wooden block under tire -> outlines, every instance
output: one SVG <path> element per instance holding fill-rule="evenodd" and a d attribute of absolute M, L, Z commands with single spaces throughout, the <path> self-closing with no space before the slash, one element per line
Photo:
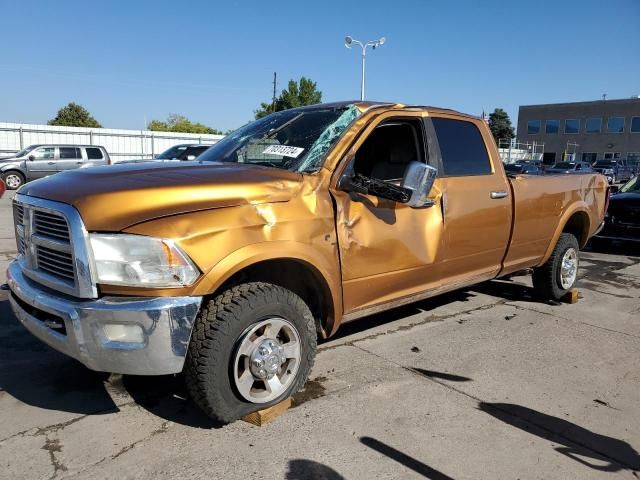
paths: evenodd
<path fill-rule="evenodd" d="M 564 303 L 573 304 L 577 303 L 579 297 L 578 296 L 579 292 L 577 288 L 573 288 L 567 292 L 560 300 Z"/>
<path fill-rule="evenodd" d="M 272 421 L 291 407 L 293 399 L 289 398 L 275 405 L 249 414 L 243 417 L 242 420 L 246 422 L 257 426 L 261 426 Z"/>

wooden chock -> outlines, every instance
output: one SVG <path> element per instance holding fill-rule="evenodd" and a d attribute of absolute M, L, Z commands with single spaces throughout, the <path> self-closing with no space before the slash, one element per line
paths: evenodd
<path fill-rule="evenodd" d="M 579 292 L 577 288 L 573 288 L 567 292 L 560 300 L 564 303 L 570 304 L 574 304 L 578 302 L 579 294 Z"/>
<path fill-rule="evenodd" d="M 242 420 L 248 423 L 258 426 L 264 425 L 274 420 L 290 408 L 292 404 L 292 399 L 289 398 L 275 405 L 249 414 L 243 417 Z"/>

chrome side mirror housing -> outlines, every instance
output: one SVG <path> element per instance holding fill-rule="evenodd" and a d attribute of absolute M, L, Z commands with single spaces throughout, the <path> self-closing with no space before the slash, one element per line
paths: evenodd
<path fill-rule="evenodd" d="M 432 189 L 437 176 L 437 169 L 422 162 L 414 161 L 409 163 L 405 171 L 402 181 L 401 186 L 411 191 L 411 196 L 406 204 L 413 208 L 423 208 L 433 206 L 433 202 L 427 198 Z"/>

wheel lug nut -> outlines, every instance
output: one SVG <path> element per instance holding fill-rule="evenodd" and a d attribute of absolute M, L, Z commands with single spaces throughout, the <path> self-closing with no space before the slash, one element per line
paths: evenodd
<path fill-rule="evenodd" d="M 261 359 L 258 359 L 254 360 L 254 365 L 259 368 L 263 366 L 264 364 L 263 360 Z"/>
<path fill-rule="evenodd" d="M 264 378 L 267 375 L 265 370 L 261 368 L 258 373 L 260 377 Z"/>

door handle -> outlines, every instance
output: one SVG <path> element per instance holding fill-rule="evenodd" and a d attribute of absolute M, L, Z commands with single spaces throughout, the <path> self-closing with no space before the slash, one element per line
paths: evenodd
<path fill-rule="evenodd" d="M 55 165 L 55 162 L 48 162 L 48 165 Z"/>
<path fill-rule="evenodd" d="M 493 191 L 490 193 L 491 199 L 499 199 L 506 198 L 508 194 L 507 193 L 506 191 Z"/>

